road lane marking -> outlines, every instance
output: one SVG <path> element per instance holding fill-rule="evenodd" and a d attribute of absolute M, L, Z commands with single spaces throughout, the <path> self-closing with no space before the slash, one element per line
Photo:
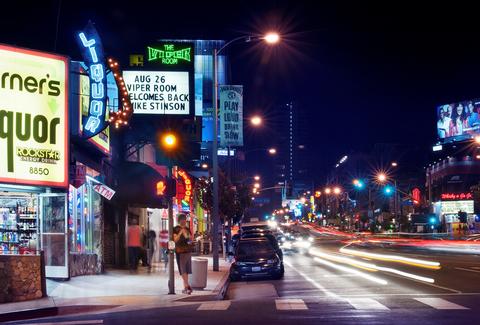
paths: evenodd
<path fill-rule="evenodd" d="M 443 310 L 462 310 L 469 309 L 469 308 L 453 303 L 441 298 L 413 298 L 416 300 L 422 303 L 432 307 L 436 309 Z"/>
<path fill-rule="evenodd" d="M 390 310 L 390 309 L 376 300 L 369 298 L 351 298 L 345 300 L 356 309 L 359 310 Z"/>
<path fill-rule="evenodd" d="M 437 288 L 442 289 L 448 291 L 455 292 L 453 293 L 461 294 L 462 292 L 458 290 L 438 285 L 431 283 L 425 282 L 410 278 L 409 280 L 426 285 Z M 405 278 L 395 274 L 389 274 L 390 276 L 399 278 L 403 279 Z"/>
<path fill-rule="evenodd" d="M 307 281 L 324 293 L 326 296 L 335 298 L 340 299 L 341 299 L 341 297 L 332 292 L 328 290 L 318 283 L 311 278 L 307 275 L 300 271 L 296 268 L 290 263 L 286 261 L 283 263 L 295 271 L 300 275 Z"/>
<path fill-rule="evenodd" d="M 468 269 L 467 268 L 455 267 L 455 269 L 466 271 L 478 273 L 480 273 L 480 271 L 476 270 Z"/>
<path fill-rule="evenodd" d="M 78 320 L 74 321 L 54 322 L 43 322 L 29 323 L 25 323 L 25 325 L 82 325 L 99 324 L 103 324 L 103 320 Z"/>
<path fill-rule="evenodd" d="M 275 301 L 277 311 L 278 310 L 308 310 L 308 308 L 302 299 L 276 299 Z"/>
<path fill-rule="evenodd" d="M 213 302 L 206 302 L 201 304 L 197 309 L 198 310 L 206 311 L 217 310 L 226 310 L 230 307 L 231 303 L 230 301 L 215 301 Z"/>

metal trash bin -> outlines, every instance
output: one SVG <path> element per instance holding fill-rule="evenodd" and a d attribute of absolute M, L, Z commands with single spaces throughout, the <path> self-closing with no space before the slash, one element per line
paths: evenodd
<path fill-rule="evenodd" d="M 194 288 L 203 289 L 207 286 L 208 264 L 208 259 L 204 258 L 197 257 L 193 257 L 192 260 L 192 265 L 191 286 Z"/>

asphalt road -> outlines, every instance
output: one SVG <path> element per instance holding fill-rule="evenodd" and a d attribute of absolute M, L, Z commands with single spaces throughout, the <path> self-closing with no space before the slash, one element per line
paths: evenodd
<path fill-rule="evenodd" d="M 224 301 L 196 303 L 179 306 L 126 312 L 51 318 L 26 322 L 30 323 L 78 321 L 82 324 L 193 324 L 316 324 L 321 323 L 352 324 L 472 324 L 480 322 L 477 318 L 480 310 L 480 257 L 476 255 L 466 255 L 399 248 L 366 247 L 350 246 L 353 250 L 383 255 L 371 258 L 340 254 L 339 249 L 346 244 L 333 238 L 314 233 L 315 256 L 304 253 L 287 253 L 284 258 L 286 267 L 285 277 L 281 280 L 256 280 L 232 283 Z M 385 254 L 410 258 L 440 263 L 440 269 L 420 267 L 409 260 L 407 264 L 391 258 L 386 261 Z M 373 264 L 382 269 L 376 270 L 361 263 Z M 347 263 L 340 258 L 348 258 Z M 411 276 L 421 278 L 412 280 Z"/>

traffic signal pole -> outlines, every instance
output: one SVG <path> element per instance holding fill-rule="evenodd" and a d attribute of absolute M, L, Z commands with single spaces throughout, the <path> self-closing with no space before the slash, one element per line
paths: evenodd
<path fill-rule="evenodd" d="M 175 288 L 174 265 L 174 251 L 170 245 L 170 243 L 173 243 L 173 222 L 174 224 L 173 215 L 173 198 L 168 192 L 167 196 L 168 212 L 168 227 L 169 239 L 170 241 L 168 247 L 168 265 L 169 279 L 168 284 L 169 290 L 169 294 L 175 294 Z M 173 168 L 170 164 L 167 168 L 167 177 L 169 180 L 172 176 L 172 170 Z"/>

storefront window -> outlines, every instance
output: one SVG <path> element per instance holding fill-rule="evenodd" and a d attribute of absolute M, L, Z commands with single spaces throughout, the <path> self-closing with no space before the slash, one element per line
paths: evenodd
<path fill-rule="evenodd" d="M 93 253 L 95 241 L 100 239 L 100 235 L 101 227 L 100 228 L 101 206 L 101 199 L 99 194 L 94 191 L 92 183 L 87 181 L 86 183 L 78 188 L 76 188 L 70 185 L 69 194 L 69 206 L 73 207 L 68 209 L 71 222 L 69 220 L 70 246 L 70 251 L 78 253 Z"/>

